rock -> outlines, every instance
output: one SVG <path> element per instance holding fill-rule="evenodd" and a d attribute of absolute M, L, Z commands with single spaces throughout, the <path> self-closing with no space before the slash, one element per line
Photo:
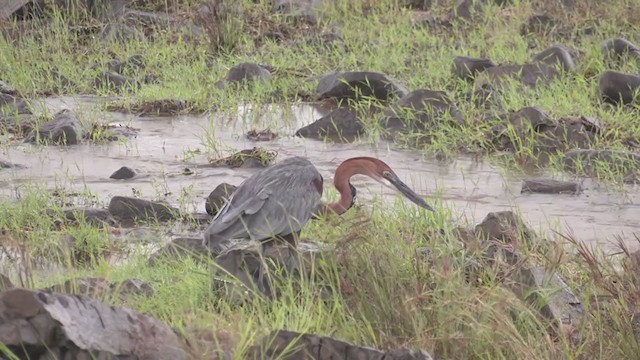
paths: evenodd
<path fill-rule="evenodd" d="M 316 13 L 321 9 L 319 9 L 323 2 L 322 0 L 272 0 L 272 11 L 275 13 L 283 14 L 288 17 L 298 19 L 313 24 L 317 23 Z"/>
<path fill-rule="evenodd" d="M 221 183 L 209 194 L 206 200 L 205 207 L 207 213 L 213 216 L 215 216 L 219 210 L 226 202 L 230 196 L 236 189 L 237 187 L 233 185 L 225 183 Z"/>
<path fill-rule="evenodd" d="M 551 66 L 544 63 L 537 62 L 523 65 L 500 65 L 488 68 L 483 72 L 476 76 L 475 85 L 477 89 L 482 87 L 488 85 L 496 89 L 501 88 L 508 84 L 510 79 L 518 80 L 522 85 L 534 88 L 542 84 L 547 84 L 554 80 L 559 76 L 559 72 Z"/>
<path fill-rule="evenodd" d="M 477 74 L 489 68 L 497 65 L 489 59 L 481 58 L 475 58 L 463 56 L 458 56 L 454 58 L 452 70 L 453 74 L 460 78 L 464 80 L 472 80 L 475 76 Z"/>
<path fill-rule="evenodd" d="M 0 337 L 0 342 L 20 358 L 44 359 L 49 352 L 65 355 L 64 359 L 108 359 L 112 358 L 133 359 L 151 358 L 160 360 L 169 359 L 176 360 L 187 359 L 187 353 L 182 349 L 183 343 L 172 329 L 153 318 L 135 312 L 127 308 L 113 306 L 82 296 L 32 291 L 24 289 L 13 289 L 0 294 Z"/>
<path fill-rule="evenodd" d="M 549 179 L 525 179 L 522 186 L 521 193 L 530 192 L 534 193 L 557 194 L 567 193 L 576 194 L 581 192 L 581 187 L 578 183 L 569 181 L 564 181 Z"/>
<path fill-rule="evenodd" d="M 123 71 L 125 66 L 124 63 L 119 60 L 115 59 L 113 59 L 107 62 L 107 68 L 109 72 L 113 72 L 115 73 L 122 74 Z"/>
<path fill-rule="evenodd" d="M 629 57 L 640 58 L 640 48 L 634 44 L 630 41 L 624 38 L 609 38 L 611 39 L 604 40 L 601 44 L 601 50 L 605 58 L 621 59 L 622 58 Z"/>
<path fill-rule="evenodd" d="M 81 123 L 77 118 L 74 113 L 67 109 L 65 109 L 55 114 L 53 119 L 32 130 L 29 135 L 25 138 L 24 142 L 40 142 L 67 145 L 76 145 L 80 143 L 85 135 L 85 131 Z"/>
<path fill-rule="evenodd" d="M 6 276 L 4 274 L 0 274 L 0 292 L 3 292 L 10 289 L 14 288 L 14 286 L 10 279 Z"/>
<path fill-rule="evenodd" d="M 341 73 L 333 73 L 322 76 L 320 79 L 316 89 L 316 100 L 331 98 L 342 99 L 354 99 L 358 100 L 362 97 L 373 97 L 377 99 L 385 101 L 393 97 L 400 97 L 405 96 L 408 92 L 404 86 L 399 84 L 382 73 L 372 72 L 345 72 Z"/>
<path fill-rule="evenodd" d="M 580 149 L 575 149 L 564 153 L 563 163 L 565 170 L 581 175 L 596 176 L 598 167 L 605 165 L 611 169 L 614 169 L 622 178 L 624 182 L 633 183 L 638 182 L 640 173 L 640 154 L 622 151 L 610 150 Z"/>
<path fill-rule="evenodd" d="M 94 80 L 94 87 L 99 89 L 102 88 L 106 88 L 118 92 L 120 92 L 126 89 L 133 89 L 139 87 L 139 84 L 135 81 L 124 76 L 113 72 L 108 71 L 104 72 L 104 71 L 99 73 L 97 77 Z"/>
<path fill-rule="evenodd" d="M 68 207 L 57 210 L 50 209 L 47 211 L 48 215 L 53 217 L 60 213 L 64 216 L 65 220 L 76 223 L 83 222 L 96 226 L 107 225 L 111 225 L 115 224 L 115 220 L 112 218 L 111 214 L 107 209 L 88 207 Z"/>
<path fill-rule="evenodd" d="M 167 221 L 176 219 L 179 214 L 179 210 L 166 204 L 142 199 L 120 196 L 114 196 L 111 200 L 108 209 L 111 215 L 115 218 L 121 221 L 130 220 L 150 220 L 154 219 L 160 221 Z"/>
<path fill-rule="evenodd" d="M 252 129 L 245 134 L 246 138 L 252 141 L 270 141 L 275 139 L 279 136 L 270 129 L 266 129 L 259 131 Z"/>
<path fill-rule="evenodd" d="M 209 249 L 203 245 L 203 238 L 201 237 L 194 238 L 188 237 L 181 237 L 172 240 L 171 242 L 153 253 L 148 260 L 148 264 L 152 266 L 162 259 L 166 259 L 168 258 L 174 260 L 185 256 L 189 256 L 197 260 L 209 259 L 210 255 Z"/>
<path fill-rule="evenodd" d="M 502 211 L 498 212 L 492 212 L 487 215 L 480 224 L 476 225 L 474 232 L 477 238 L 483 240 L 493 240 L 508 244 L 518 244 L 521 239 L 527 242 L 535 238 L 535 233 L 527 227 L 523 220 L 512 211 Z"/>
<path fill-rule="evenodd" d="M 106 279 L 102 278 L 79 278 L 65 281 L 64 283 L 54 285 L 42 290 L 51 293 L 61 293 L 87 296 L 93 298 L 102 298 L 117 295 L 121 301 L 125 301 L 131 296 L 144 296 L 149 297 L 154 294 L 153 288 L 147 283 L 138 279 L 131 279 L 120 282 L 113 283 Z"/>
<path fill-rule="evenodd" d="M 232 83 L 246 85 L 257 82 L 265 84 L 271 81 L 272 77 L 271 72 L 263 66 L 252 63 L 241 63 L 231 68 L 224 79 L 216 82 L 216 87 L 223 88 L 225 83 Z"/>
<path fill-rule="evenodd" d="M 408 133 L 412 133 L 416 131 L 423 131 L 442 122 L 447 122 L 449 118 L 459 125 L 464 124 L 464 119 L 457 107 L 445 92 L 425 89 L 420 89 L 411 92 L 400 99 L 384 111 L 384 115 L 380 125 L 394 133 L 399 132 Z"/>
<path fill-rule="evenodd" d="M 268 151 L 262 148 L 254 147 L 255 148 L 242 150 L 228 157 L 220 159 L 210 159 L 208 165 L 199 165 L 202 167 L 218 167 L 241 168 L 261 168 L 269 166 L 276 158 L 276 153 L 272 151 Z"/>
<path fill-rule="evenodd" d="M 364 134 L 365 130 L 363 126 L 356 117 L 355 112 L 345 108 L 337 108 L 319 119 L 308 125 L 301 128 L 295 132 L 295 136 L 320 140 L 327 138 L 334 141 L 345 142 L 350 142 L 355 140 L 360 136 Z"/>
<path fill-rule="evenodd" d="M 378 360 L 382 359 L 389 360 L 434 360 L 425 350 L 414 351 L 403 349 L 383 351 L 369 347 L 353 345 L 333 338 L 310 334 L 305 334 L 282 330 L 277 330 L 264 337 L 261 342 L 249 348 L 246 359 L 250 360 L 284 358 L 291 360 L 305 360 L 309 359 L 320 360 L 334 360 L 338 359 L 347 360 L 355 359 L 364 360 Z"/>
<path fill-rule="evenodd" d="M 99 40 L 110 42 L 117 42 L 124 43 L 134 41 L 145 41 L 146 37 L 143 32 L 135 28 L 122 23 L 111 23 L 101 30 L 98 36 Z"/>
<path fill-rule="evenodd" d="M 15 95 L 8 94 L 4 93 L 0 93 L 0 111 L 5 114 L 10 114 L 14 115 L 23 114 L 32 114 L 31 107 L 29 103 L 25 100 Z"/>
<path fill-rule="evenodd" d="M 557 21 L 549 15 L 543 14 L 539 14 L 537 15 L 533 15 L 528 18 L 526 23 L 522 25 L 520 33 L 522 35 L 526 35 L 532 33 L 543 35 L 547 35 L 559 26 Z"/>
<path fill-rule="evenodd" d="M 138 175 L 136 171 L 128 167 L 124 166 L 123 166 L 110 175 L 110 179 L 122 180 L 127 179 L 131 179 L 137 176 Z"/>
<path fill-rule="evenodd" d="M 637 92 L 640 87 L 640 77 L 639 75 L 623 73 L 611 70 L 607 70 L 600 75 L 598 79 L 598 94 L 604 102 L 614 104 L 630 104 L 636 101 Z"/>
<path fill-rule="evenodd" d="M 565 47 L 561 45 L 554 45 L 544 50 L 533 57 L 533 61 L 540 61 L 552 66 L 560 65 L 563 70 L 568 71 L 575 69 L 575 64 L 571 54 L 569 50 Z"/>
<path fill-rule="evenodd" d="M 486 0 L 458 0 L 455 7 L 453 11 L 453 17 L 459 17 L 466 20 L 470 20 L 475 15 L 479 13 L 483 10 L 483 6 L 486 4 Z"/>

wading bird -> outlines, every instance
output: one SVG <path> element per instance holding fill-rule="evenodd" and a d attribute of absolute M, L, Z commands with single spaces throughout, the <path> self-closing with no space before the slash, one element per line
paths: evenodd
<path fill-rule="evenodd" d="M 321 202 L 323 191 L 323 177 L 308 159 L 301 157 L 293 157 L 284 160 L 255 174 L 244 181 L 232 194 L 226 203 L 219 211 L 205 231 L 203 243 L 214 253 L 219 253 L 235 240 L 255 240 L 263 244 L 274 239 L 284 240 L 295 248 L 297 244 L 297 239 L 303 226 L 315 215 L 325 214 L 330 211 L 339 215 L 344 213 L 354 204 L 356 192 L 349 179 L 356 174 L 366 175 L 383 184 L 387 182 L 408 199 L 427 210 L 434 211 L 422 198 L 398 178 L 392 169 L 381 160 L 370 157 L 358 157 L 347 159 L 337 167 L 334 177 L 334 185 L 340 195 L 340 200 L 327 204 Z"/>

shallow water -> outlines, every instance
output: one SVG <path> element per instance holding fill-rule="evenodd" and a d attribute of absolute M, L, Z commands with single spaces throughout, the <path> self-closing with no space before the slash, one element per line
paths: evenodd
<path fill-rule="evenodd" d="M 640 237 L 640 190 L 627 185 L 623 190 L 602 188 L 585 180 L 586 191 L 579 195 L 520 194 L 522 177 L 504 174 L 497 166 L 463 156 L 447 162 L 423 158 L 419 153 L 397 149 L 382 141 L 376 147 L 366 144 L 330 144 L 291 136 L 296 129 L 318 118 L 328 111 L 312 105 L 298 105 L 284 112 L 276 107 L 266 106 L 255 109 L 244 109 L 234 118 L 216 115 L 139 118 L 133 115 L 97 112 L 96 105 L 105 99 L 87 97 L 44 98 L 43 104 L 51 113 L 64 108 L 74 109 L 82 116 L 100 116 L 103 121 L 121 123 L 141 129 L 138 137 L 121 143 L 64 147 L 16 144 L 0 150 L 0 159 L 28 166 L 23 169 L 0 169 L 0 196 L 13 197 L 26 184 L 36 181 L 45 182 L 49 189 L 60 188 L 92 191 L 105 206 L 110 197 L 116 195 L 132 196 L 134 188 L 145 198 L 164 198 L 177 206 L 183 198 L 186 205 L 197 204 L 191 210 L 204 211 L 204 198 L 220 182 L 238 184 L 258 169 L 198 168 L 207 162 L 206 149 L 203 142 L 211 128 L 215 128 L 214 141 L 226 151 L 222 155 L 229 155 L 231 151 L 260 146 L 278 152 L 278 160 L 296 155 L 309 157 L 325 178 L 325 188 L 330 186 L 335 168 L 346 158 L 367 155 L 375 156 L 390 164 L 399 176 L 432 204 L 436 201 L 451 209 L 456 221 L 469 224 L 479 223 L 489 211 L 518 210 L 535 230 L 548 233 L 552 229 L 569 232 L 582 241 L 595 242 L 607 246 L 619 236 L 633 247 L 637 245 L 633 235 Z M 357 202 L 364 204 L 370 196 L 382 195 L 385 200 L 393 201 L 396 195 L 392 191 L 365 177 L 358 176 L 351 182 L 360 189 Z M 252 142 L 242 135 L 249 129 L 260 129 L 270 127 L 281 135 L 277 140 L 265 142 Z M 122 165 L 136 169 L 145 176 L 131 180 L 112 180 L 108 177 Z M 202 154 L 184 158 L 189 150 L 202 149 Z M 194 170 L 192 175 L 183 175 L 184 168 Z"/>

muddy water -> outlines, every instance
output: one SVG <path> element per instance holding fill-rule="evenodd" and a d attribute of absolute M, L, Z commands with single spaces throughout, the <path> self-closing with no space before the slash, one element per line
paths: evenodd
<path fill-rule="evenodd" d="M 114 195 L 133 195 L 134 189 L 146 198 L 163 198 L 174 204 L 186 204 L 188 210 L 204 211 L 204 198 L 220 182 L 238 184 L 257 170 L 199 167 L 207 163 L 207 138 L 212 139 L 220 154 L 227 156 L 231 151 L 259 146 L 278 152 L 278 160 L 295 155 L 308 156 L 325 178 L 325 186 L 329 186 L 336 166 L 346 158 L 365 155 L 375 156 L 390 164 L 402 179 L 432 204 L 438 202 L 450 209 L 456 221 L 471 224 L 479 222 L 489 211 L 518 210 L 536 230 L 548 233 L 553 229 L 571 233 L 579 239 L 607 246 L 619 236 L 632 246 L 636 245 L 634 235 L 640 237 L 640 189 L 629 187 L 614 190 L 600 189 L 597 185 L 585 182 L 587 189 L 580 195 L 520 194 L 522 177 L 506 175 L 497 167 L 485 162 L 463 157 L 445 163 L 422 157 L 419 153 L 396 149 L 383 141 L 374 147 L 368 144 L 325 144 L 319 141 L 291 137 L 296 129 L 323 115 L 327 110 L 308 105 L 299 105 L 285 111 L 271 106 L 241 110 L 239 115 L 232 117 L 218 115 L 138 118 L 132 115 L 97 112 L 96 106 L 101 100 L 95 98 L 69 97 L 65 98 L 49 98 L 42 101 L 42 108 L 52 112 L 65 108 L 73 109 L 83 116 L 98 116 L 104 121 L 125 124 L 140 129 L 139 136 L 128 141 L 103 145 L 84 145 L 69 147 L 46 147 L 18 144 L 0 149 L 0 159 L 28 166 L 23 169 L 0 170 L 0 196 L 12 197 L 26 184 L 39 181 L 51 189 L 60 188 L 92 191 L 104 205 Z M 396 195 L 390 190 L 364 177 L 355 177 L 352 183 L 360 189 L 358 201 L 362 204 L 373 196 L 382 196 L 385 200 L 394 201 Z M 269 126 L 282 136 L 274 141 L 255 143 L 242 136 L 249 128 L 261 129 Z M 110 174 L 123 165 L 136 169 L 144 176 L 133 180 L 117 181 L 109 179 Z M 193 175 L 184 175 L 185 167 L 193 171 Z"/>

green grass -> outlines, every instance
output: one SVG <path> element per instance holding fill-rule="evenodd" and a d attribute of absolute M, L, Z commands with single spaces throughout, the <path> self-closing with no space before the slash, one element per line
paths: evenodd
<path fill-rule="evenodd" d="M 303 237 L 336 245 L 335 255 L 317 263 L 313 280 L 298 279 L 280 284 L 281 297 L 275 302 L 256 297 L 239 307 L 212 288 L 208 265 L 184 257 L 148 266 L 148 244 L 120 246 L 109 228 L 59 222 L 46 215 L 46 209 L 58 209 L 67 201 L 93 203 L 92 198 L 66 199 L 31 189 L 23 191 L 18 201 L 0 201 L 0 249 L 17 261 L 4 263 L 2 270 L 23 286 L 40 289 L 76 277 L 100 276 L 115 282 L 135 278 L 149 282 L 156 292 L 152 297 L 130 297 L 124 302 L 117 296 L 105 296 L 102 300 L 149 314 L 180 330 L 191 340 L 213 336 L 240 359 L 249 346 L 271 330 L 284 329 L 334 336 L 346 341 L 389 349 L 404 346 L 429 350 L 437 359 L 574 359 L 616 359 L 637 357 L 640 346 L 632 316 L 638 303 L 639 288 L 629 274 L 616 268 L 622 255 L 613 259 L 578 248 L 581 252 L 549 252 L 538 247 L 521 249 L 524 257 L 560 272 L 584 303 L 586 313 L 578 342 L 548 334 L 549 321 L 540 315 L 538 309 L 513 295 L 498 274 L 505 268 L 486 268 L 481 285 L 465 283 L 465 264 L 479 255 L 464 247 L 452 222 L 453 214 L 441 205 L 435 214 L 416 212 L 414 206 L 398 203 L 386 210 L 374 203 L 372 211 L 357 208 L 342 218 L 310 222 L 304 229 Z M 574 72 L 538 89 L 504 93 L 501 99 L 505 111 L 515 111 L 525 106 L 538 106 L 555 118 L 583 115 L 600 118 L 603 132 L 590 146 L 597 149 L 637 150 L 640 138 L 636 109 L 604 107 L 595 96 L 597 74 L 612 66 L 621 71 L 638 72 L 636 63 L 607 64 L 599 49 L 601 40 L 613 36 L 632 37 L 640 28 L 625 2 L 604 1 L 599 5 L 579 5 L 574 16 L 553 12 L 575 33 L 593 24 L 596 34 L 566 39 L 554 36 L 519 35 L 520 26 L 534 10 L 531 2 L 519 1 L 503 10 L 491 5 L 472 25 L 454 21 L 451 28 L 412 27 L 411 12 L 395 1 L 328 1 L 317 25 L 310 28 L 269 12 L 269 1 L 243 1 L 238 9 L 242 16 L 221 17 L 219 24 L 212 20 L 203 37 L 188 38 L 171 31 L 156 31 L 144 41 L 102 42 L 85 30 L 105 24 L 56 12 L 49 22 L 37 21 L 30 24 L 4 24 L 5 30 L 23 31 L 15 40 L 5 33 L 0 38 L 1 78 L 28 99 L 53 94 L 117 95 L 113 90 L 93 87 L 93 80 L 113 57 L 123 61 L 139 53 L 146 63 L 143 73 L 129 74 L 139 80 L 151 73 L 159 80 L 122 93 L 114 104 L 135 112 L 150 102 L 167 99 L 185 100 L 189 111 L 213 111 L 235 117 L 243 104 L 261 109 L 242 118 L 246 126 L 257 123 L 273 102 L 281 104 L 283 115 L 267 125 L 276 131 L 288 125 L 290 107 L 308 98 L 316 84 L 304 79 L 333 71 L 364 70 L 383 72 L 404 84 L 410 91 L 422 88 L 447 91 L 465 117 L 464 127 L 442 118 L 423 133 L 408 135 L 397 140 L 398 145 L 453 156 L 461 152 L 488 155 L 493 161 L 519 170 L 539 160 L 534 133 L 507 128 L 507 136 L 514 146 L 507 155 L 497 153 L 487 133 L 501 121 L 479 121 L 483 113 L 462 97 L 474 87 L 451 76 L 452 59 L 458 55 L 487 57 L 498 63 L 523 63 L 548 46 L 558 42 L 582 52 Z M 266 85 L 220 90 L 214 85 L 231 67 L 243 61 L 265 64 L 274 68 L 273 80 Z M 368 133 L 359 141 L 375 141 L 383 132 L 371 110 L 387 106 L 373 98 L 354 104 Z M 347 50 L 310 46 L 306 40 L 336 26 Z M 222 158 L 226 150 L 216 137 L 217 130 L 212 124 L 201 140 L 212 158 Z M 623 169 L 597 164 L 596 175 L 603 180 L 619 181 Z M 557 171 L 561 170 L 563 149 L 538 165 Z M 2 123 L 0 142 L 7 147 L 15 143 Z M 181 1 L 176 9 L 192 15 L 197 5 Z M 277 43 L 264 35 L 275 30 L 285 33 L 285 40 Z M 427 260 L 415 254 L 422 246 L 432 250 Z M 113 265 L 111 256 L 126 253 L 127 260 Z M 450 7 L 439 5 L 431 13 L 443 16 Z M 184 190 L 184 208 L 189 207 L 189 189 Z M 152 229 L 163 232 L 166 227 L 150 223 Z M 185 149 L 184 161 L 195 155 Z M 98 121 L 100 113 L 89 114 Z"/>

